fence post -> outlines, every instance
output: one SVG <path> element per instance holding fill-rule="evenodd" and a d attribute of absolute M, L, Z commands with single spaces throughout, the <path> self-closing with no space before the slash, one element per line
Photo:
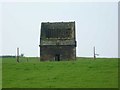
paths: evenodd
<path fill-rule="evenodd" d="M 17 48 L 17 61 L 19 64 L 19 48 Z"/>
<path fill-rule="evenodd" d="M 94 59 L 96 59 L 95 51 L 95 47 L 94 45 L 93 51 L 94 55 Z"/>

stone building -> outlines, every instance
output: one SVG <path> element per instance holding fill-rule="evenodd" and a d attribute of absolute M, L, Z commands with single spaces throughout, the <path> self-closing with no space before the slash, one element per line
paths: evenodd
<path fill-rule="evenodd" d="M 41 25 L 40 43 L 40 60 L 43 61 L 55 61 L 70 60 L 75 60 L 76 58 L 76 43 L 75 26 L 75 22 L 42 22 Z"/>

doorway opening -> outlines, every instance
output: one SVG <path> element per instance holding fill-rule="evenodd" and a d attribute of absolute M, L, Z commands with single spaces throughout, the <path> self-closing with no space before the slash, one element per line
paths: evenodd
<path fill-rule="evenodd" d="M 55 61 L 60 61 L 60 54 L 56 54 L 55 57 Z"/>

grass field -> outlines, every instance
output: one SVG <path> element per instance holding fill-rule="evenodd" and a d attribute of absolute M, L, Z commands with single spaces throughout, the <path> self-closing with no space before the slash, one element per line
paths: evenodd
<path fill-rule="evenodd" d="M 88 58 L 77 58 L 77 60 L 75 61 L 69 61 L 51 62 L 39 62 L 39 59 L 37 58 L 28 58 L 28 63 L 26 58 L 20 58 L 20 63 L 17 63 L 15 59 L 16 58 L 3 58 L 2 61 L 2 87 L 5 88 L 117 88 L 118 86 L 118 59 L 111 59 L 99 58 L 95 60 Z"/>
<path fill-rule="evenodd" d="M 0 58 L 0 89 L 2 89 L 2 58 Z"/>

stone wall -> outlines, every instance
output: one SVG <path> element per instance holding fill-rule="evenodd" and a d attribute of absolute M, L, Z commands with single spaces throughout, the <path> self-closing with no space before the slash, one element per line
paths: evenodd
<path fill-rule="evenodd" d="M 54 61 L 69 60 L 75 60 L 76 58 L 76 42 L 75 38 L 76 40 L 75 35 L 75 22 L 56 22 L 52 23 L 46 22 L 48 23 L 42 23 L 41 25 L 41 29 L 40 44 L 40 57 L 41 61 L 47 61 L 49 60 Z"/>
<path fill-rule="evenodd" d="M 49 61 L 47 60 L 54 61 L 58 61 L 61 60 L 59 61 L 64 60 L 75 60 L 76 58 L 76 52 L 75 54 L 76 50 L 75 46 L 58 46 L 50 45 L 52 46 L 47 45 L 49 46 L 45 45 L 47 46 L 41 46 L 40 51 L 40 57 L 41 55 L 40 60 L 43 61 Z M 57 55 L 57 60 L 56 58 Z"/>

